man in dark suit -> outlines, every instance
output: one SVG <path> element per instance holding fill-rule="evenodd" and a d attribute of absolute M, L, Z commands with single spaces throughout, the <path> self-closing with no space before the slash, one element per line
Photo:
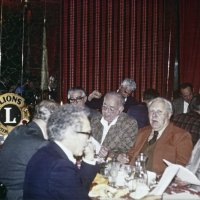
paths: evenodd
<path fill-rule="evenodd" d="M 46 124 L 48 119 L 52 112 L 53 112 L 60 106 L 56 103 L 51 101 L 44 100 L 40 104 L 36 105 L 35 110 L 34 117 L 32 121 L 26 125 L 22 125 L 18 126 L 10 132 L 8 136 L 2 146 L 0 150 L 0 181 L 6 186 L 8 190 L 7 195 L 7 199 L 12 200 L 22 199 L 23 191 L 23 186 L 26 167 L 28 162 L 33 154 L 42 146 L 46 144 L 48 139 L 46 131 Z"/>
<path fill-rule="evenodd" d="M 66 104 L 52 114 L 48 121 L 47 128 L 48 135 L 51 142 L 46 146 L 38 150 L 33 156 L 27 166 L 24 184 L 24 192 L 23 199 L 28 200 L 32 199 L 37 200 L 54 200 L 52 199 L 82 200 L 89 199 L 88 194 L 90 185 L 96 175 L 98 169 L 94 157 L 94 150 L 93 146 L 89 141 L 91 130 L 90 123 L 87 117 L 86 109 L 85 108 L 70 104 Z M 75 156 L 81 156 L 84 154 L 82 161 L 81 166 L 77 167 Z"/>
<path fill-rule="evenodd" d="M 174 112 L 173 116 L 177 116 L 175 115 L 183 113 L 188 113 L 189 111 L 189 105 L 194 95 L 193 92 L 193 87 L 191 83 L 182 83 L 179 88 L 179 93 L 180 97 L 173 100 L 172 103 L 174 111 Z"/>

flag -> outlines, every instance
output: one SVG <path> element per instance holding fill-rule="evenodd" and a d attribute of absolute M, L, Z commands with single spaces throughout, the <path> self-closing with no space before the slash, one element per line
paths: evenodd
<path fill-rule="evenodd" d="M 48 56 L 47 52 L 46 37 L 46 31 L 45 18 L 44 20 L 43 35 L 43 43 L 42 41 L 43 46 L 42 55 L 42 60 L 41 75 L 41 89 L 42 91 L 48 89 L 48 81 L 49 77 L 48 66 Z"/>

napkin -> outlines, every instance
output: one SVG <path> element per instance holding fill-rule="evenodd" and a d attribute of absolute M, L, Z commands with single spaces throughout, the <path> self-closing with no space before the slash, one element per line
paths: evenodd
<path fill-rule="evenodd" d="M 175 165 L 171 165 L 167 167 L 164 172 L 159 182 L 158 181 L 158 185 L 149 193 L 152 195 L 162 195 L 163 193 L 171 182 L 173 178 L 174 178 L 177 173 L 179 169 L 179 167 Z"/>
<path fill-rule="evenodd" d="M 163 196 L 163 198 L 161 199 L 166 200 L 199 200 L 200 198 L 198 195 L 192 194 L 187 192 L 183 192 L 181 193 L 174 194 L 170 194 L 164 193 Z"/>
<path fill-rule="evenodd" d="M 179 168 L 178 172 L 177 172 L 176 176 L 181 179 L 181 180 L 186 182 L 190 184 L 199 185 L 200 185 L 200 181 L 191 171 L 184 167 L 180 165 L 176 164 L 174 164 L 164 159 L 162 160 L 169 166 L 178 166 Z"/>

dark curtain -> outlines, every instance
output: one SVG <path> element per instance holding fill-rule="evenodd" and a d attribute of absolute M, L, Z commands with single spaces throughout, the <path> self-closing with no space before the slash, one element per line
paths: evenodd
<path fill-rule="evenodd" d="M 176 1 L 172 0 L 79 0 L 72 0 L 68 1 L 64 1 L 63 10 L 63 26 L 62 69 L 61 76 L 62 80 L 61 99 L 66 102 L 66 91 L 73 86 L 81 86 L 89 93 L 95 89 L 100 90 L 103 94 L 108 91 L 117 89 L 121 80 L 127 77 L 132 78 L 137 82 L 137 88 L 135 94 L 136 98 L 140 99 L 143 91 L 147 88 L 155 88 L 165 97 L 170 98 L 172 94 L 173 80 L 173 65 L 174 65 L 176 22 Z"/>
<path fill-rule="evenodd" d="M 200 74 L 200 1 L 198 0 L 181 0 L 180 3 L 180 81 L 183 82 L 190 82 L 194 85 L 195 92 L 200 92 L 200 78 L 199 80 Z"/>

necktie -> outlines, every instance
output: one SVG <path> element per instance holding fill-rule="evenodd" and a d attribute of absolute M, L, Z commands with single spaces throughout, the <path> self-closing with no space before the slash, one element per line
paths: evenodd
<path fill-rule="evenodd" d="M 154 131 L 154 134 L 152 139 L 148 142 L 150 146 L 151 145 L 155 143 L 159 132 L 158 131 Z"/>

